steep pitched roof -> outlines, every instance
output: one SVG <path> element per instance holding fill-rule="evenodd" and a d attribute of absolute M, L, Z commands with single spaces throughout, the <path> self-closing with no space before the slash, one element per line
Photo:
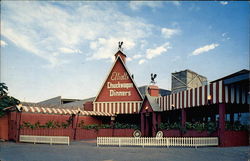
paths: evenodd
<path fill-rule="evenodd" d="M 159 104 L 158 104 L 156 100 L 157 100 L 158 97 L 150 96 L 147 89 L 146 89 L 145 93 L 146 92 L 143 102 L 144 103 L 147 99 L 153 111 L 158 112 L 158 111 L 162 111 Z"/>
<path fill-rule="evenodd" d="M 150 105 L 153 110 L 153 111 L 158 112 L 158 111 L 162 111 L 160 108 L 159 104 L 156 102 L 156 98 L 159 98 L 157 97 L 153 97 L 147 94 L 147 96 L 146 94 L 144 100 L 147 99 L 149 101 Z"/>
<path fill-rule="evenodd" d="M 108 81 L 109 77 L 111 74 L 115 66 L 118 62 L 121 62 L 122 67 L 124 68 L 125 72 L 127 72 L 129 78 L 133 84 L 134 88 L 135 88 L 138 95 L 141 101 L 142 99 L 143 101 L 143 97 L 142 97 L 140 92 L 132 77 L 131 76 L 131 75 L 128 70 L 121 57 L 118 55 L 112 67 L 111 68 L 111 69 L 102 85 L 102 86 L 99 91 L 94 101 L 95 102 L 97 101 L 105 86 L 105 83 Z"/>

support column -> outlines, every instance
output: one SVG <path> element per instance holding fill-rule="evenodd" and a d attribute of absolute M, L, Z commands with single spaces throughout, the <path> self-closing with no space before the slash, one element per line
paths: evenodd
<path fill-rule="evenodd" d="M 216 122 L 216 116 L 217 110 L 213 109 L 216 107 L 207 107 L 210 108 L 211 112 L 210 111 L 211 120 L 212 122 Z"/>
<path fill-rule="evenodd" d="M 153 112 L 152 123 L 152 127 L 153 125 L 152 130 L 152 136 L 155 137 L 157 132 L 157 128 L 156 125 L 157 123 L 156 118 L 156 114 L 157 113 Z"/>
<path fill-rule="evenodd" d="M 220 146 L 224 146 L 225 142 L 224 136 L 225 134 L 225 111 L 226 105 L 225 103 L 221 103 L 220 105 L 219 103 L 219 132 Z"/>
<path fill-rule="evenodd" d="M 74 129 L 76 126 L 76 118 L 75 120 L 76 116 L 75 114 L 71 114 L 68 120 L 69 120 L 71 124 L 71 128 Z"/>
<path fill-rule="evenodd" d="M 145 117 L 145 122 L 144 120 L 145 124 L 144 136 L 148 136 L 149 134 L 149 118 L 146 114 Z"/>
<path fill-rule="evenodd" d="M 145 131 L 144 126 L 145 128 L 145 122 L 144 115 L 145 114 L 141 113 L 141 130 L 142 136 L 145 136 Z"/>
<path fill-rule="evenodd" d="M 234 113 L 230 113 L 230 122 L 233 123 L 234 123 Z"/>
<path fill-rule="evenodd" d="M 157 129 L 159 130 L 159 129 L 161 122 L 161 113 L 158 113 L 157 116 L 157 125 L 158 125 Z"/>
<path fill-rule="evenodd" d="M 186 122 L 186 111 L 183 107 L 181 110 L 181 124 L 184 129 Z"/>
<path fill-rule="evenodd" d="M 22 112 L 20 112 L 16 111 L 16 131 L 17 129 L 16 134 L 16 142 L 19 142 L 20 138 L 20 132 L 21 120 Z"/>

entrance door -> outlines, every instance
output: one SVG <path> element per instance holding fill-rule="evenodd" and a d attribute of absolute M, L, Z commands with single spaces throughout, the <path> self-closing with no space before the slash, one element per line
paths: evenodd
<path fill-rule="evenodd" d="M 152 113 L 147 113 L 145 116 L 145 128 L 146 126 L 145 131 L 145 136 L 148 137 L 152 137 Z"/>

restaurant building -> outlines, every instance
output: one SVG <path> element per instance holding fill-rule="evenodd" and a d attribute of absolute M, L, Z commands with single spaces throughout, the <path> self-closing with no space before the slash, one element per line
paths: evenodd
<path fill-rule="evenodd" d="M 86 124 L 113 124 L 116 122 L 127 124 L 134 124 L 138 126 L 143 136 L 155 137 L 157 132 L 161 130 L 164 131 L 164 136 L 174 136 L 178 137 L 189 136 L 218 136 L 220 141 L 220 146 L 228 146 L 249 145 L 249 137 L 247 129 L 243 130 L 241 128 L 237 130 L 230 129 L 228 123 L 236 127 L 235 122 L 239 122 L 249 125 L 249 106 L 250 102 L 249 85 L 249 70 L 242 70 L 219 79 L 208 83 L 205 77 L 197 74 L 202 79 L 201 83 L 196 86 L 192 85 L 192 88 L 186 87 L 181 90 L 175 86 L 175 92 L 166 91 L 162 91 L 158 86 L 153 83 L 139 90 L 132 76 L 129 72 L 126 66 L 126 56 L 120 49 L 115 55 L 115 60 L 96 97 L 84 102 L 83 108 L 74 109 L 72 108 L 53 108 L 25 106 L 22 107 L 22 112 L 13 112 L 6 116 L 5 122 L 8 124 L 8 134 L 4 134 L 7 139 L 16 138 L 21 132 L 12 133 L 21 127 L 23 121 L 37 122 L 35 121 L 45 122 L 52 119 L 53 120 L 61 121 L 71 117 L 72 121 L 72 129 L 75 129 L 73 139 L 84 139 L 85 132 L 81 134 L 80 129 L 78 129 L 78 123 L 82 121 Z M 199 125 L 195 123 L 203 123 L 207 126 L 209 122 L 213 122 L 217 125 L 217 129 L 211 133 L 203 133 L 189 132 L 193 129 L 186 126 L 192 124 Z M 161 128 L 165 125 L 171 125 L 175 123 L 179 125 L 177 132 L 167 128 Z M 132 136 L 132 134 L 121 134 L 118 136 Z M 189 69 L 184 72 L 193 73 Z M 176 79 L 178 73 L 173 73 Z M 93 138 L 98 135 L 92 135 Z M 104 135 L 109 137 L 109 134 Z M 105 134 L 99 134 L 102 136 Z"/>

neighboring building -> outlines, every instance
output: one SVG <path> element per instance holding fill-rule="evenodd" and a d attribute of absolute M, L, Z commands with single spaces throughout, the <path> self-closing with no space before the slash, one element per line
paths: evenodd
<path fill-rule="evenodd" d="M 207 78 L 194 72 L 190 70 L 186 69 L 186 70 L 178 72 L 172 73 L 172 81 L 171 92 L 174 93 L 175 93 L 186 90 L 193 88 L 196 88 L 207 84 Z"/>
<path fill-rule="evenodd" d="M 80 99 L 71 99 L 61 98 L 61 96 L 57 96 L 59 97 L 56 97 L 43 101 L 37 103 L 37 104 L 44 105 L 61 105 L 77 101 L 80 101 Z"/>
<path fill-rule="evenodd" d="M 171 93 L 171 91 L 165 89 L 159 88 L 159 95 L 162 96 L 170 95 Z M 146 93 L 146 91 L 148 87 L 147 85 L 139 87 L 138 88 L 142 96 L 145 97 Z"/>
<path fill-rule="evenodd" d="M 91 102 L 96 98 L 94 97 L 90 97 L 92 98 L 83 99 L 85 100 L 80 100 L 64 104 L 61 105 L 61 107 L 71 109 L 80 109 L 78 108 L 82 109 L 85 109 L 84 105 L 86 104 L 84 103 Z"/>

